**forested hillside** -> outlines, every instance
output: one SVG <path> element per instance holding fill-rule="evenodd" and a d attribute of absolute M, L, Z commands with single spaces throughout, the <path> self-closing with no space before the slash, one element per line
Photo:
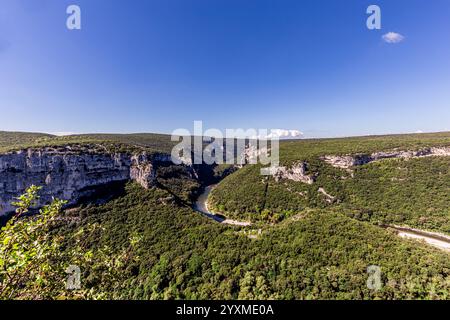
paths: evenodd
<path fill-rule="evenodd" d="M 48 134 L 35 133 L 13 132 L 8 132 L 0 131 L 0 151 L 5 151 L 11 149 L 19 148 L 26 145 L 31 145 L 40 143 L 44 143 L 50 140 L 55 137 Z"/>
<path fill-rule="evenodd" d="M 38 215 L 22 217 L 19 221 L 2 229 L 0 240 L 4 245 L 0 254 L 0 298 L 29 299 L 327 299 L 450 299 L 450 253 L 426 244 L 398 237 L 394 232 L 378 225 L 393 223 L 450 233 L 449 212 L 450 157 L 429 157 L 406 159 L 384 159 L 348 169 L 336 168 L 321 159 L 323 155 L 365 153 L 398 148 L 402 150 L 450 145 L 450 133 L 443 134 L 298 141 L 282 142 L 281 153 L 283 165 L 289 166 L 300 161 L 308 162 L 306 174 L 314 176 L 314 184 L 261 176 L 258 165 L 249 165 L 233 173 L 220 182 L 210 197 L 210 205 L 230 217 L 253 220 L 254 225 L 246 227 L 221 224 L 192 210 L 192 203 L 202 186 L 202 180 L 197 180 L 175 165 L 158 168 L 158 184 L 147 190 L 131 181 L 116 197 L 105 202 L 90 202 L 59 212 L 54 208 L 47 222 L 36 225 Z M 66 267 L 77 265 L 81 271 L 81 290 L 66 290 Z M 368 286 L 370 265 L 381 269 L 381 288 L 375 289 Z M 130 140 L 131 145 L 161 146 L 167 142 L 151 141 L 150 136 L 139 135 Z M 14 231 L 32 229 L 32 237 L 25 232 L 25 239 L 39 239 L 15 246 Z M 35 249 L 41 248 L 42 242 L 47 243 L 45 256 L 36 257 Z M 87 137 L 55 138 L 80 143 Z M 10 282 L 11 275 L 22 275 L 24 282 Z M 219 177 L 227 167 L 216 167 L 212 175 Z M 113 141 L 113 137 L 98 136 L 92 139 Z M 118 136 L 116 142 L 126 144 L 126 136 Z"/>
<path fill-rule="evenodd" d="M 305 162 L 307 166 L 307 174 L 315 177 L 315 183 L 309 184 L 285 179 L 277 180 L 272 177 L 266 178 L 260 177 L 258 166 L 248 166 L 223 181 L 212 193 L 210 202 L 216 210 L 237 218 L 250 219 L 254 221 L 263 221 L 276 222 L 308 208 L 321 208 L 336 209 L 351 217 L 380 224 L 389 223 L 403 224 L 424 229 L 437 230 L 450 234 L 450 156 L 435 156 L 406 159 L 384 159 L 346 169 L 334 167 L 321 158 L 327 155 L 351 155 L 393 150 L 418 150 L 431 146 L 450 146 L 450 133 L 441 134 L 356 138 L 290 142 L 282 143 L 280 152 L 283 166 L 289 167 L 298 162 Z"/>
<path fill-rule="evenodd" d="M 319 210 L 308 211 L 296 218 L 273 227 L 266 227 L 259 239 L 250 239 L 242 232 L 243 228 L 220 225 L 201 216 L 189 208 L 176 204 L 167 192 L 156 189 L 146 191 L 135 184 L 129 184 L 125 195 L 102 206 L 89 206 L 64 213 L 52 230 L 53 236 L 65 239 L 62 246 L 66 252 L 72 252 L 81 245 L 92 258 L 85 260 L 73 259 L 67 254 L 62 262 L 68 264 L 81 263 L 83 291 L 78 292 L 78 297 L 97 297 L 129 299 L 353 299 L 448 298 L 450 258 L 448 254 L 410 241 L 402 240 L 390 232 L 350 218 L 338 212 Z M 383 272 L 382 280 L 385 285 L 378 291 L 369 289 L 366 283 L 368 278 L 367 269 L 368 265 L 379 265 Z M 67 294 L 63 286 L 53 286 L 47 297 L 56 298 Z M 117 261 L 112 271 L 108 266 L 111 259 Z M 15 297 L 21 298 L 19 289 Z M 109 252 L 107 260 L 103 252 Z"/>
<path fill-rule="evenodd" d="M 4 132 L 0 132 L 0 152 L 6 152 L 12 150 L 16 150 L 31 147 L 61 146 L 75 144 L 92 144 L 115 145 L 128 150 L 133 150 L 138 147 L 151 151 L 160 152 L 170 152 L 175 143 L 171 141 L 170 135 L 156 134 L 90 134 L 63 136 L 56 136 L 45 134 L 36 133 Z"/>

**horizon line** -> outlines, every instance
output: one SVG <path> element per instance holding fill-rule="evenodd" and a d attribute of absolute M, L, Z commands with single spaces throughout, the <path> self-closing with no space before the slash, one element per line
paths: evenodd
<path fill-rule="evenodd" d="M 450 133 L 450 130 L 444 130 L 440 131 L 427 131 L 405 132 L 380 133 L 355 135 L 340 135 L 320 137 L 316 136 L 308 136 L 304 135 L 298 138 L 292 137 L 281 138 L 279 139 L 285 141 L 294 140 L 301 140 L 324 139 L 338 139 L 347 138 L 370 137 L 380 137 L 384 136 L 405 135 L 424 135 L 431 134 Z M 171 133 L 151 132 L 87 132 L 83 133 L 69 132 L 51 132 L 41 131 L 43 132 L 35 131 L 20 131 L 0 130 L 0 133 L 14 133 L 37 134 L 46 134 L 55 137 L 77 136 L 96 135 L 146 135 L 144 134 L 171 136 Z"/>

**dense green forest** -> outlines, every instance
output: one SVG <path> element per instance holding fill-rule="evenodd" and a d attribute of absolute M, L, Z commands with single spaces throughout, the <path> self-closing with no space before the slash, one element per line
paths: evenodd
<path fill-rule="evenodd" d="M 385 159 L 352 168 L 351 171 L 333 167 L 320 158 L 325 155 L 369 153 L 396 149 L 403 150 L 415 150 L 431 146 L 450 146 L 450 134 L 443 133 L 438 135 L 418 136 L 405 136 L 402 144 L 402 137 L 394 136 L 366 138 L 333 139 L 325 140 L 292 142 L 282 143 L 280 153 L 283 165 L 289 167 L 300 161 L 305 161 L 308 165 L 308 174 L 316 177 L 316 181 L 311 185 L 286 179 L 277 181 L 272 177 L 266 179 L 259 175 L 260 166 L 247 166 L 223 181 L 213 192 L 209 201 L 216 211 L 222 212 L 231 217 L 259 221 L 277 222 L 293 214 L 309 208 L 329 208 L 338 209 L 351 217 L 379 224 L 392 223 L 408 225 L 413 227 L 450 233 L 450 157 L 428 157 L 408 159 Z M 317 191 L 321 188 L 334 197 L 332 202 L 322 193 Z"/>
<path fill-rule="evenodd" d="M 239 227 L 223 226 L 203 217 L 189 208 L 167 200 L 171 195 L 160 189 L 144 190 L 136 184 L 128 184 L 125 195 L 102 206 L 91 205 L 63 213 L 51 227 L 50 235 L 59 239 L 60 246 L 67 253 L 77 252 L 80 247 L 90 256 L 80 259 L 78 255 L 63 254 L 54 264 L 80 264 L 82 289 L 68 298 L 159 299 L 379 299 L 448 298 L 450 282 L 450 255 L 433 248 L 400 238 L 386 230 L 350 218 L 339 212 L 323 210 L 310 210 L 295 218 L 265 229 L 258 239 L 249 239 Z M 57 285 L 53 284 L 50 289 L 35 287 L 34 298 L 65 298 L 68 294 L 62 281 Z M 383 287 L 378 291 L 369 289 L 366 284 L 368 277 L 367 268 L 371 265 L 381 266 Z M 21 292 L 28 292 L 26 284 L 12 298 L 22 298 Z"/>
<path fill-rule="evenodd" d="M 146 191 L 135 183 L 128 183 L 120 196 L 103 204 L 85 204 L 63 211 L 57 204 L 44 210 L 43 221 L 37 215 L 19 218 L 2 229 L 0 240 L 4 245 L 0 254 L 0 298 L 7 299 L 450 299 L 450 254 L 423 243 L 398 237 L 393 231 L 378 227 L 382 223 L 394 223 L 450 233 L 449 191 L 449 157 L 434 157 L 405 160 L 384 160 L 354 168 L 352 172 L 333 167 L 319 158 L 326 154 L 350 154 L 400 148 L 404 150 L 436 145 L 450 145 L 450 133 L 437 134 L 294 141 L 281 143 L 282 165 L 290 165 L 298 161 L 308 161 L 308 174 L 318 175 L 314 184 L 267 178 L 259 174 L 259 166 L 247 166 L 223 179 L 210 196 L 210 205 L 231 217 L 250 219 L 256 223 L 250 228 L 220 224 L 194 211 L 191 205 L 202 185 L 177 166 L 159 167 L 157 186 Z M 81 289 L 70 291 L 65 288 L 66 275 L 65 270 L 69 265 L 77 265 L 81 270 Z M 86 140 L 115 142 L 113 137 L 35 137 L 41 139 L 79 143 Z M 381 267 L 381 289 L 368 288 L 368 266 Z M 166 142 L 151 142 L 150 136 L 138 135 L 129 144 L 161 145 Z M 330 203 L 318 190 L 320 186 L 336 198 Z M 11 274 L 22 275 L 24 282 L 10 284 Z M 214 168 L 214 176 L 220 178 L 225 167 Z M 119 137 L 115 143 L 126 143 L 126 137 Z M 26 140 L 23 145 L 45 142 Z M 23 238 L 10 236 L 21 230 Z M 46 249 L 36 259 L 36 249 Z M 248 236 L 254 230 L 257 237 Z"/>

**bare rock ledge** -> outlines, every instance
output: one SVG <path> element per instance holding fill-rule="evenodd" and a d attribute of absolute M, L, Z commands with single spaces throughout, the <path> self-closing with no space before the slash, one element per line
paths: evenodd
<path fill-rule="evenodd" d="M 338 156 L 329 155 L 321 157 L 321 159 L 334 167 L 344 169 L 349 169 L 354 166 L 362 165 L 381 160 L 386 159 L 407 159 L 427 157 L 434 156 L 450 156 L 450 147 L 433 147 L 431 148 L 427 148 L 416 151 L 401 151 L 379 152 L 373 153 L 369 155 L 367 154 L 352 155 Z"/>

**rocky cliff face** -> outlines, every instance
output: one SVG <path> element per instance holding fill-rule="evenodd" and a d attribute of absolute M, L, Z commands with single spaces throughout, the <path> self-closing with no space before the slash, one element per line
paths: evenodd
<path fill-rule="evenodd" d="M 430 148 L 427 148 L 416 151 L 402 151 L 380 152 L 369 154 L 363 154 L 351 156 L 350 155 L 344 156 L 325 156 L 321 159 L 335 167 L 344 169 L 348 169 L 354 166 L 363 165 L 368 163 L 385 159 L 406 159 L 426 157 L 433 156 L 450 156 L 450 147 L 434 147 Z"/>
<path fill-rule="evenodd" d="M 132 155 L 124 153 L 110 153 L 96 149 L 62 147 L 59 148 L 29 149 L 0 155 L 0 216 L 14 210 L 11 204 L 15 197 L 21 194 L 31 185 L 43 186 L 38 206 L 41 206 L 51 201 L 53 197 L 67 200 L 71 205 L 75 204 L 84 197 L 89 195 L 96 187 L 103 186 L 113 183 L 135 180 L 145 188 L 151 187 L 156 182 L 156 167 L 158 163 L 171 161 L 170 155 L 149 155 L 144 153 L 137 155 Z"/>
<path fill-rule="evenodd" d="M 306 174 L 307 170 L 307 163 L 305 162 L 295 163 L 291 168 L 282 167 L 276 168 L 276 172 L 274 172 L 274 176 L 276 181 L 283 179 L 293 180 L 293 181 L 306 183 L 307 184 L 313 184 L 315 180 L 314 176 Z"/>

